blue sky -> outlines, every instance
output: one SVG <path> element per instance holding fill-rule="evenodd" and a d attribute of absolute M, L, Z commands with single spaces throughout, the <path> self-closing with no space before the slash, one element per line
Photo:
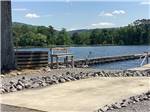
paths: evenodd
<path fill-rule="evenodd" d="M 113 1 L 110 0 L 106 1 L 76 1 L 67 0 L 63 1 L 57 1 L 57 2 L 45 0 L 40 0 L 36 3 L 35 0 L 31 1 L 26 0 L 26 1 L 19 2 L 19 0 L 14 0 L 12 3 L 12 17 L 13 21 L 18 22 L 20 22 L 35 25 L 42 25 L 47 26 L 51 25 L 56 29 L 61 30 L 59 29 L 66 28 L 67 30 L 86 29 L 101 28 L 118 27 L 127 25 L 138 19 L 143 19 L 143 18 L 147 19 L 150 18 L 150 1 L 132 0 L 128 0 L 120 2 L 122 0 L 118 1 L 119 0 Z"/>

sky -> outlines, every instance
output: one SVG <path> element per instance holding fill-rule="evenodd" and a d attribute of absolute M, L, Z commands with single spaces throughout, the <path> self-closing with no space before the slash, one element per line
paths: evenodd
<path fill-rule="evenodd" d="M 35 25 L 40 25 L 47 26 L 52 25 L 55 29 L 60 30 L 65 27 L 67 30 L 88 29 L 99 28 L 105 28 L 118 27 L 125 26 L 129 24 L 138 19 L 150 19 L 150 0 L 104 0 L 92 0 L 94 1 L 86 0 L 73 0 L 54 0 L 56 1 L 48 0 L 21 0 L 12 0 L 12 18 L 13 22 L 18 22 Z"/>

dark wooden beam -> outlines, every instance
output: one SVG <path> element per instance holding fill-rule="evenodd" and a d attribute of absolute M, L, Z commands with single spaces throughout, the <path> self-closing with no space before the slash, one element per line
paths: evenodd
<path fill-rule="evenodd" d="M 12 24 L 11 9 L 11 1 L 0 1 L 1 11 L 1 71 L 5 70 L 9 70 L 15 68 L 14 52 L 13 45 L 12 30 Z"/>

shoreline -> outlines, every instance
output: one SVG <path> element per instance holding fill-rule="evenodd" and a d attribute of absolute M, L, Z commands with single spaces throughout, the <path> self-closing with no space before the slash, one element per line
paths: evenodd
<path fill-rule="evenodd" d="M 1 78 L 1 84 L 0 93 L 2 94 L 12 92 L 20 91 L 28 89 L 39 88 L 46 87 L 44 86 L 49 86 L 57 84 L 62 83 L 79 80 L 95 77 L 150 77 L 150 70 L 141 71 L 131 70 L 118 71 L 114 71 L 106 70 L 107 71 L 97 69 L 85 68 L 73 68 L 68 69 L 63 69 L 48 71 L 38 71 L 38 74 L 34 73 L 32 74 L 32 71 L 30 74 L 26 75 L 27 74 L 10 77 Z M 32 75 L 30 75 L 31 73 Z"/>
<path fill-rule="evenodd" d="M 41 47 L 35 46 L 18 46 L 13 48 L 16 49 L 20 49 L 24 48 L 22 49 L 35 48 L 49 48 L 47 49 L 54 47 L 99 47 L 103 46 L 101 47 L 106 46 L 147 46 L 150 44 L 136 45 L 137 44 L 133 45 L 110 45 L 112 44 L 108 45 L 103 45 L 99 44 L 101 45 L 78 45 L 64 46 L 60 46 L 56 45 L 52 46 L 54 45 L 50 46 Z"/>
<path fill-rule="evenodd" d="M 82 80 L 74 81 L 66 83 L 58 84 L 53 86 L 49 86 L 39 89 L 38 88 L 34 90 L 34 89 L 16 92 L 8 94 L 3 94 L 2 97 L 3 103 L 11 105 L 15 105 L 17 106 L 30 108 L 47 111 L 48 112 L 52 111 L 52 110 L 56 112 L 60 111 L 79 112 L 85 111 L 87 112 L 91 112 L 100 108 L 101 108 L 106 105 L 110 105 L 116 103 L 114 102 L 122 101 L 122 99 L 126 99 L 132 97 L 130 96 L 135 96 L 140 95 L 149 91 L 148 87 L 149 83 L 149 78 L 145 77 L 123 77 L 125 78 L 113 77 L 108 78 L 106 77 L 95 77 L 91 78 Z M 78 101 L 81 100 L 80 102 Z"/>
<path fill-rule="evenodd" d="M 1 91 L 0 89 L 1 94 L 10 94 L 14 92 L 14 93 L 18 91 L 19 92 L 29 90 L 36 90 L 49 87 L 58 84 L 74 81 L 85 79 L 89 79 L 101 77 L 105 78 L 117 77 L 115 78 L 128 77 L 126 78 L 133 77 L 150 77 L 150 70 L 139 71 L 135 70 L 118 70 L 120 71 L 114 70 L 104 70 L 88 68 L 77 68 L 71 69 L 73 68 L 61 69 L 57 69 L 51 70 L 47 68 L 42 68 L 42 69 L 34 71 L 29 71 L 28 70 L 29 74 L 24 71 L 22 75 L 21 72 L 18 75 L 17 72 L 19 71 L 15 71 L 16 73 L 17 74 L 11 77 L 7 74 L 7 76 L 2 78 L 1 77 L 2 84 Z M 139 106 L 137 107 L 142 106 L 141 108 L 143 108 L 146 110 L 148 109 L 148 106 L 144 106 L 142 105 L 146 105 L 150 104 L 150 91 L 147 92 L 140 95 L 132 96 L 126 99 L 126 98 L 120 101 L 122 102 L 117 102 L 113 104 L 108 105 L 110 104 L 104 106 L 100 108 L 95 111 L 93 110 L 95 112 L 133 112 L 128 110 L 133 110 L 134 107 Z M 31 108 L 17 107 L 19 106 L 12 105 L 8 105 L 2 104 L 5 111 L 6 112 L 11 112 L 8 110 L 15 110 L 15 112 L 20 112 L 20 108 L 23 112 L 23 110 L 27 112 L 45 112 L 41 110 L 35 110 Z M 146 111 L 142 111 L 143 112 L 148 112 Z M 137 112 L 141 112 L 141 111 L 137 111 Z M 135 100 L 136 98 L 136 102 Z"/>

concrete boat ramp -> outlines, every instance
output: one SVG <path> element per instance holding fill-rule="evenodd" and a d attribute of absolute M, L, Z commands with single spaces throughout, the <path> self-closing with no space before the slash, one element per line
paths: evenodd
<path fill-rule="evenodd" d="M 21 91 L 19 92 L 15 92 L 1 95 L 2 97 L 1 103 L 6 104 L 35 109 L 44 111 L 53 112 L 91 112 L 98 109 L 103 106 L 107 104 L 110 104 L 120 100 L 131 96 L 134 95 L 140 94 L 149 90 L 150 90 L 150 78 L 146 77 L 127 77 L 117 78 L 119 77 L 113 78 L 106 78 L 99 77 L 95 78 L 92 78 L 75 81 L 65 83 L 47 87 L 39 89 Z"/>

